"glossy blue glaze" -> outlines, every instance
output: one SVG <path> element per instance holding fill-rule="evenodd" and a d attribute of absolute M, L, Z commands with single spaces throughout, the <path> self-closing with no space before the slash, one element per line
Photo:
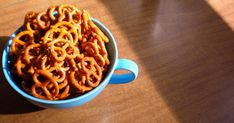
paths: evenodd
<path fill-rule="evenodd" d="M 136 79 L 138 75 L 138 67 L 136 63 L 128 59 L 118 59 L 118 61 L 116 62 L 118 62 L 116 67 L 115 70 L 120 70 L 120 69 L 129 71 L 129 73 L 123 74 L 113 74 L 111 78 L 109 83 L 112 84 L 121 84 L 130 82 Z"/>
<path fill-rule="evenodd" d="M 91 100 L 97 96 L 106 86 L 109 82 L 111 78 L 111 83 L 124 83 L 129 82 L 133 80 L 137 77 L 138 72 L 138 68 L 136 64 L 132 61 L 125 59 L 119 59 L 118 61 L 118 49 L 114 38 L 110 31 L 100 22 L 92 17 L 93 22 L 107 35 L 110 40 L 110 41 L 106 46 L 108 51 L 110 62 L 111 63 L 103 81 L 101 82 L 99 86 L 93 89 L 93 90 L 82 95 L 74 98 L 64 100 L 52 101 L 40 99 L 32 96 L 21 89 L 16 83 L 17 80 L 14 80 L 8 66 L 9 64 L 8 56 L 12 40 L 15 36 L 22 28 L 21 26 L 15 33 L 11 35 L 9 40 L 3 52 L 2 59 L 2 68 L 6 79 L 11 87 L 17 92 L 24 97 L 29 101 L 36 105 L 46 108 L 65 108 L 77 106 L 81 105 Z M 123 69 L 128 70 L 131 72 L 128 74 L 120 75 L 116 75 L 114 74 L 113 73 L 115 69 Z"/>

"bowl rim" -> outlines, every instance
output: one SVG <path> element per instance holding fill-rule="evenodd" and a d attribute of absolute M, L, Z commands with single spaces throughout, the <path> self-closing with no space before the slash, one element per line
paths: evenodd
<path fill-rule="evenodd" d="M 12 76 L 8 74 L 10 74 L 7 66 L 9 51 L 9 49 L 7 53 L 7 48 L 11 45 L 12 41 L 11 41 L 22 28 L 22 26 L 17 29 L 10 37 L 3 50 L 2 59 L 2 69 L 7 82 L 8 82 L 13 89 L 22 96 L 31 101 L 47 104 L 64 104 L 73 102 L 84 99 L 98 92 L 98 90 L 102 88 L 102 86 L 106 86 L 109 82 L 108 78 L 109 79 L 113 73 L 115 68 L 116 68 L 118 55 L 118 50 L 117 45 L 115 41 L 114 37 L 107 27 L 98 20 L 94 18 L 91 18 L 94 23 L 109 37 L 114 46 L 115 54 L 113 56 L 114 62 L 112 67 L 100 84 L 96 87 L 90 91 L 80 96 L 62 100 L 46 100 L 35 97 L 24 91 L 17 85 L 15 84 L 14 80 L 9 76 Z"/>

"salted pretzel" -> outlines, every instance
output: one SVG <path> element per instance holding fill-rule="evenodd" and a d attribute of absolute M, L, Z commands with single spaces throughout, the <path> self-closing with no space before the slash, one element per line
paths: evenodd
<path fill-rule="evenodd" d="M 24 23 L 25 25 L 25 29 L 32 32 L 33 33 L 40 33 L 38 32 L 39 30 L 39 26 L 37 22 L 37 16 L 38 14 L 34 12 L 30 11 L 32 12 L 29 12 L 26 14 Z"/>
<path fill-rule="evenodd" d="M 61 6 L 57 7 L 58 19 L 59 22 L 64 21 L 68 22 L 74 25 L 74 27 L 76 27 L 78 35 L 79 40 L 83 39 L 81 37 L 81 27 L 80 25 L 82 20 L 81 19 L 82 12 L 74 6 L 72 5 L 64 4 L 66 5 L 59 5 Z M 74 42 L 76 43 L 77 39 L 76 41 L 76 37 Z"/>
<path fill-rule="evenodd" d="M 19 53 L 21 49 L 25 48 L 26 44 L 29 43 L 33 43 L 34 41 L 33 37 L 34 37 L 32 32 L 28 31 L 23 31 L 21 32 L 15 36 L 15 37 L 12 41 L 11 47 L 10 50 L 11 55 L 12 53 L 17 54 Z"/>
<path fill-rule="evenodd" d="M 52 41 L 49 43 L 49 45 L 50 51 L 52 56 L 56 61 L 61 62 L 66 58 L 66 52 L 65 48 L 66 48 L 68 43 L 67 42 L 66 40 L 57 39 Z M 55 45 L 56 43 L 60 43 L 60 45 L 58 46 Z M 63 42 L 63 46 L 62 44 Z"/>
<path fill-rule="evenodd" d="M 86 31 L 90 29 L 91 29 L 100 36 L 101 36 L 101 37 L 103 40 L 104 41 L 107 43 L 109 40 L 101 30 L 95 25 L 91 19 L 90 15 L 89 14 L 86 10 L 83 10 L 83 12 L 82 16 L 84 28 Z"/>
<path fill-rule="evenodd" d="M 38 24 L 40 27 L 40 28 L 44 29 L 49 28 L 51 22 L 49 18 L 46 13 L 47 12 L 42 12 L 38 14 L 36 19 L 37 19 Z"/>
<path fill-rule="evenodd" d="M 51 27 L 54 28 L 60 28 L 64 29 L 70 33 L 71 34 L 72 34 L 73 39 L 73 43 L 76 44 L 78 43 L 78 39 L 79 37 L 78 33 L 78 29 L 73 25 L 71 23 L 64 21 L 62 21 L 57 23 L 53 26 Z"/>
<path fill-rule="evenodd" d="M 88 86 L 87 86 L 84 84 L 82 83 L 85 83 L 86 78 L 84 77 L 86 76 L 82 76 L 78 74 L 80 73 L 77 71 L 78 72 L 72 71 L 71 70 L 69 78 L 71 82 L 72 85 L 76 88 L 79 93 L 83 93 L 87 91 L 89 91 L 93 88 Z"/>
<path fill-rule="evenodd" d="M 64 11 L 72 12 L 76 11 L 74 12 L 79 12 L 80 10 L 74 6 L 69 4 L 64 4 L 59 6 L 58 7 L 58 13 L 60 14 L 64 14 Z"/>
<path fill-rule="evenodd" d="M 99 39 L 100 40 L 94 39 L 92 40 L 91 40 L 88 42 L 83 43 L 82 48 L 84 50 L 85 50 L 88 56 L 92 56 L 101 67 L 105 67 L 103 66 L 108 65 L 110 64 L 108 57 L 107 52 L 105 48 L 105 44 L 104 46 L 103 42 L 99 41 L 101 40 Z M 96 37 L 97 37 L 96 35 L 95 39 Z"/>
<path fill-rule="evenodd" d="M 39 66 L 39 68 L 43 70 L 47 70 L 54 66 L 55 63 L 53 61 L 51 57 L 44 56 L 44 57 L 37 59 L 41 61 L 38 62 Z"/>
<path fill-rule="evenodd" d="M 20 77 L 20 84 L 23 90 L 35 97 L 47 100 L 60 100 L 70 98 L 81 95 L 93 89 L 99 85 L 103 79 L 105 73 L 108 69 L 110 62 L 108 58 L 108 53 L 106 48 L 106 44 L 109 40 L 103 32 L 93 23 L 89 13 L 85 10 L 80 10 L 74 6 L 65 4 L 66 5 L 53 6 L 49 7 L 46 12 L 30 12 L 26 14 L 24 22 L 23 29 L 13 38 L 10 50 L 10 63 L 12 66 L 12 73 L 16 76 Z"/>
<path fill-rule="evenodd" d="M 24 75 L 23 74 L 22 68 L 23 70 L 26 66 L 26 64 L 22 62 L 21 57 L 18 57 L 18 58 L 15 64 L 14 65 L 16 69 L 17 74 L 20 76 Z"/>
<path fill-rule="evenodd" d="M 80 17 L 81 19 L 81 11 L 74 6 L 73 5 L 63 4 L 65 5 L 60 5 L 58 8 L 58 12 L 59 16 L 58 21 L 61 21 L 66 20 L 76 26 L 80 24 L 81 22 Z"/>
<path fill-rule="evenodd" d="M 104 41 L 102 41 L 102 39 L 99 35 L 95 35 L 95 39 L 97 39 L 97 43 L 99 47 L 98 48 L 101 55 L 104 59 L 105 60 L 105 64 L 107 67 L 110 63 L 109 58 L 108 60 L 108 55 L 105 45 Z"/>
<path fill-rule="evenodd" d="M 63 99 L 67 98 L 70 94 L 69 92 L 70 90 L 70 86 L 67 79 L 66 79 L 61 83 L 59 85 L 59 89 L 63 91 L 60 91 L 59 95 L 56 97 L 59 99 Z"/>
<path fill-rule="evenodd" d="M 23 58 L 26 62 L 27 64 L 31 64 L 33 59 L 35 59 L 40 53 L 40 44 L 32 44 L 28 45 L 25 49 L 23 54 Z"/>
<path fill-rule="evenodd" d="M 37 70 L 33 75 L 34 86 L 33 84 L 32 89 L 32 94 L 36 97 L 44 99 L 48 99 L 53 100 L 59 93 L 59 86 L 58 84 L 53 77 L 48 71 L 42 70 Z M 50 84 L 53 84 L 53 91 L 49 91 L 48 87 L 46 87 Z M 44 78 L 46 80 L 39 80 L 39 76 Z M 37 88 L 40 88 L 41 90 L 41 92 L 39 92 L 38 93 Z M 42 93 L 44 94 L 41 94 Z"/>
<path fill-rule="evenodd" d="M 56 21 L 57 20 L 57 16 L 56 18 L 55 13 L 59 13 L 57 11 L 57 7 L 55 6 L 50 6 L 47 10 L 47 14 L 49 18 L 53 21 Z"/>
<path fill-rule="evenodd" d="M 52 75 L 53 75 L 55 80 L 56 80 L 57 83 L 62 83 L 66 78 L 66 70 L 68 69 L 57 66 L 54 66 L 56 67 L 52 67 L 48 70 L 51 74 Z"/>
<path fill-rule="evenodd" d="M 92 87 L 96 87 L 100 82 L 102 78 L 102 72 L 100 67 L 96 62 L 93 57 L 85 57 L 85 59 L 84 57 L 80 63 L 81 63 L 81 68 L 83 72 L 84 72 L 86 77 L 86 81 L 88 84 L 88 85 Z"/>
<path fill-rule="evenodd" d="M 49 30 L 45 33 L 45 34 L 43 38 L 44 43 L 48 43 L 46 42 L 51 41 L 55 39 L 62 38 L 68 40 L 68 41 L 73 43 L 73 39 L 72 34 L 67 31 L 67 30 L 59 28 L 53 28 Z"/>
<path fill-rule="evenodd" d="M 104 41 L 107 43 L 109 40 L 101 30 L 94 24 L 92 20 L 89 19 L 88 21 L 88 25 L 93 29 L 91 30 L 95 30 L 93 31 L 98 34 L 100 37 L 101 35 L 101 37 L 103 40 Z"/>
<path fill-rule="evenodd" d="M 59 85 L 59 94 L 52 99 L 55 100 L 68 98 L 67 97 L 71 94 L 69 93 L 70 89 L 70 84 L 69 86 L 68 81 L 66 78 L 63 82 L 59 83 L 58 87 Z M 53 89 L 53 84 L 51 83 L 46 86 L 47 88 L 47 89 L 51 90 L 49 89 Z M 39 91 L 41 95 L 43 93 Z M 53 91 L 54 93 L 54 90 Z"/>

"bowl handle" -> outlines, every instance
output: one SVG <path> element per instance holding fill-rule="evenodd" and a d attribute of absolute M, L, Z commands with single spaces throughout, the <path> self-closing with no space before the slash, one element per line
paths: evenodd
<path fill-rule="evenodd" d="M 116 68 L 114 69 L 117 70 L 125 70 L 129 71 L 129 73 L 121 74 L 113 74 L 111 77 L 109 84 L 121 84 L 130 82 L 136 79 L 138 75 L 138 68 L 137 64 L 133 61 L 128 59 L 118 59 Z"/>

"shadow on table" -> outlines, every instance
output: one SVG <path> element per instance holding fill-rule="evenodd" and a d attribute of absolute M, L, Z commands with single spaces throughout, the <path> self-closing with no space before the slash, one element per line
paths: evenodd
<path fill-rule="evenodd" d="M 234 34 L 230 27 L 224 21 L 210 6 L 208 3 L 202 0 L 189 0 L 176 1 L 158 0 L 138 0 L 140 1 L 122 0 L 115 1 L 99 0 L 106 6 L 125 35 L 132 47 L 136 52 L 143 66 L 149 74 L 157 91 L 159 92 L 180 122 L 186 123 L 189 122 L 234 122 L 234 117 L 231 115 L 234 114 L 234 42 Z"/>
<path fill-rule="evenodd" d="M 32 104 L 18 94 L 10 87 L 6 81 L 4 76 L 3 73 L 2 69 L 0 71 L 0 114 L 18 114 L 34 112 L 36 111 L 43 110 L 43 108 L 38 107 Z M 1 64 L 0 63 L 0 68 L 2 68 L 2 58 L 2 54 L 4 47 L 6 44 L 9 38 L 8 36 L 0 36 L 0 54 L 1 54 L 0 58 Z"/>

